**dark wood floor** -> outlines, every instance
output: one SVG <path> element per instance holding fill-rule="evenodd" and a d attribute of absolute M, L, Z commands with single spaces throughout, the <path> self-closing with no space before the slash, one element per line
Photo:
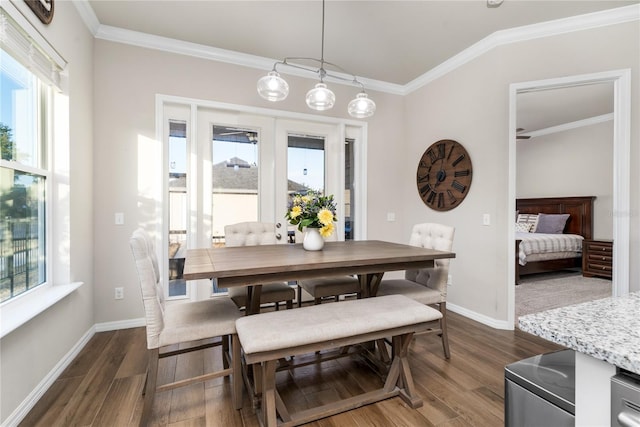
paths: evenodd
<path fill-rule="evenodd" d="M 418 391 L 424 400 L 424 406 L 416 410 L 410 409 L 397 397 L 315 422 L 309 426 L 503 426 L 503 370 L 505 365 L 530 356 L 559 349 L 556 345 L 522 332 L 496 330 L 449 312 L 450 360 L 444 359 L 440 339 L 433 335 L 416 336 L 410 350 L 412 370 Z M 23 421 L 21 426 L 120 426 L 137 425 L 141 415 L 142 403 L 141 393 L 146 365 L 146 339 L 143 327 L 117 331 L 97 333 L 79 355 L 47 392 Z M 154 406 L 154 424 L 162 426 L 258 426 L 257 421 L 245 392 L 243 409 L 239 412 L 232 409 L 230 397 L 230 384 L 227 377 L 158 394 Z M 349 357 L 277 373 L 278 388 L 288 407 L 293 410 L 324 403 L 379 387 L 382 380 L 361 363 Z M 200 374 L 220 365 L 220 346 L 213 349 L 161 360 L 160 381 Z"/>

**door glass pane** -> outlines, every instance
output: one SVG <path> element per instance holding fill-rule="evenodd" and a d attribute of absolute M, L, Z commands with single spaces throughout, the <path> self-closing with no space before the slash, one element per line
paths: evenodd
<path fill-rule="evenodd" d="M 213 129 L 212 158 L 212 246 L 224 246 L 224 226 L 231 224 L 248 221 L 258 221 L 258 195 L 259 183 L 258 135 L 256 130 L 215 125 Z"/>
<path fill-rule="evenodd" d="M 354 182 L 355 178 L 354 149 L 354 139 L 345 139 L 345 192 L 344 199 L 345 227 L 344 231 L 345 235 L 345 240 L 353 240 L 354 236 L 353 232 L 355 225 L 355 199 Z"/>
<path fill-rule="evenodd" d="M 290 203 L 294 194 L 306 194 L 310 189 L 318 192 L 324 195 L 325 179 L 325 141 L 324 137 L 289 134 L 288 139 L 287 164 L 288 194 L 287 202 Z M 289 224 L 288 229 L 289 241 L 295 241 L 295 227 Z"/>
<path fill-rule="evenodd" d="M 184 262 L 187 245 L 188 202 L 187 193 L 187 153 L 186 122 L 172 122 L 168 125 L 170 129 L 169 140 L 169 152 L 168 156 L 169 164 L 169 245 L 168 251 L 169 261 L 169 296 L 186 296 L 186 283 L 183 277 Z"/>

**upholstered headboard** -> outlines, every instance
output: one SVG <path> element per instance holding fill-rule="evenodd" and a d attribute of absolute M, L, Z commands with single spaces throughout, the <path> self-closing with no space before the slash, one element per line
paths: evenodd
<path fill-rule="evenodd" d="M 587 196 L 583 197 L 564 197 L 516 199 L 516 210 L 520 213 L 536 214 L 540 213 L 553 214 L 557 214 L 568 213 L 570 216 L 566 224 L 564 231 L 565 234 L 577 234 L 582 236 L 586 239 L 592 239 L 593 221 L 593 200 L 597 197 L 593 196 Z"/>

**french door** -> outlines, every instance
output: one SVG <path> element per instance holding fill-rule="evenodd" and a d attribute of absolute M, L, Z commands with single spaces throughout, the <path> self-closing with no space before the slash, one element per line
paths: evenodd
<path fill-rule="evenodd" d="M 311 190 L 334 195 L 337 205 L 336 234 L 341 241 L 345 235 L 345 211 L 351 211 L 353 191 L 350 178 L 345 181 L 345 159 L 353 158 L 353 151 L 345 150 L 345 127 L 341 124 L 327 124 L 302 120 L 286 119 L 190 105 L 164 105 L 167 168 L 168 172 L 167 199 L 167 239 L 169 250 L 169 297 L 199 299 L 206 298 L 219 291 L 209 280 L 186 283 L 181 277 L 186 249 L 224 245 L 224 226 L 237 222 L 258 221 L 275 223 L 278 242 L 284 244 L 295 240 L 295 229 L 284 220 L 290 195 Z M 349 230 L 353 221 L 347 220 Z"/>

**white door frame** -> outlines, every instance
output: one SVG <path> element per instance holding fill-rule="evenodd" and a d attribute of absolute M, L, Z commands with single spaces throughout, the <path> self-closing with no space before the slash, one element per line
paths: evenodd
<path fill-rule="evenodd" d="M 629 291 L 629 267 L 630 191 L 630 137 L 631 115 L 631 69 L 623 69 L 603 72 L 511 84 L 509 88 L 509 140 L 508 151 L 509 159 L 508 182 L 508 207 L 507 218 L 510 218 L 510 224 L 515 223 L 516 173 L 516 113 L 517 95 L 521 93 L 597 83 L 614 83 L 614 109 L 613 162 L 613 235 L 614 242 L 612 296 L 626 295 Z M 507 272 L 508 324 L 513 329 L 515 318 L 515 267 L 514 262 L 509 262 Z M 508 260 L 515 260 L 514 227 L 510 227 L 507 234 Z"/>

